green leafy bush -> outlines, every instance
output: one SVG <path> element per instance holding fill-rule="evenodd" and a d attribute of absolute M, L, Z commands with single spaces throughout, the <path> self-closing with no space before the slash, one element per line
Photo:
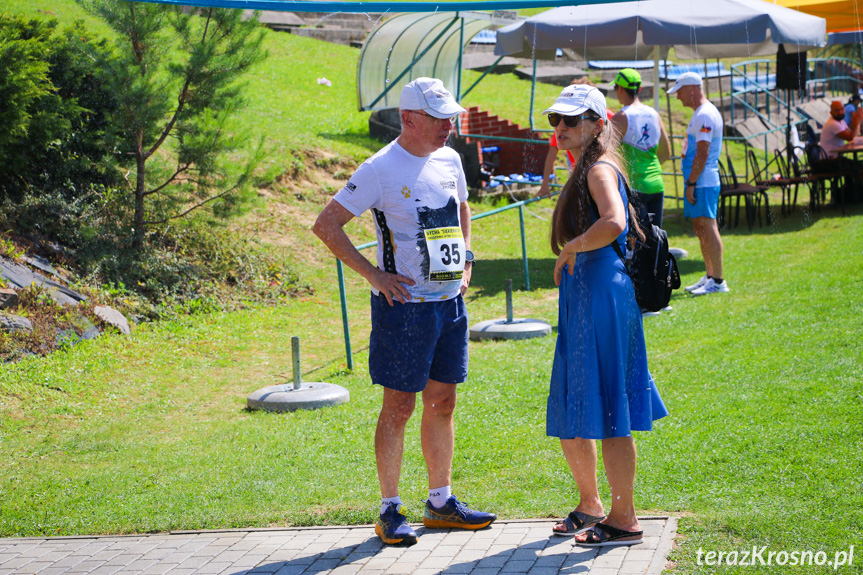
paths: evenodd
<path fill-rule="evenodd" d="M 93 186 L 114 184 L 118 177 L 116 172 L 106 171 L 101 159 L 106 154 L 104 139 L 108 114 L 115 108 L 116 102 L 104 81 L 99 79 L 93 64 L 95 58 L 108 58 L 110 53 L 105 41 L 92 41 L 80 23 L 63 31 L 58 30 L 56 21 L 29 20 L 0 14 L 0 198 L 18 203 L 29 197 L 38 197 L 45 191 L 60 192 L 66 201 L 77 201 L 88 196 Z"/>

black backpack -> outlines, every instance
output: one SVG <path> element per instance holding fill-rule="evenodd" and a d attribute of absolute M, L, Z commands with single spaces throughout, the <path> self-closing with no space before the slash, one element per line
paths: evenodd
<path fill-rule="evenodd" d="M 646 237 L 644 241 L 639 241 L 633 230 L 632 222 L 629 226 L 628 245 L 635 245 L 633 250 L 624 255 L 617 241 L 612 241 L 612 246 L 625 265 L 634 285 L 636 302 L 642 310 L 659 311 L 668 305 L 673 289 L 679 289 L 681 284 L 679 272 L 675 258 L 669 251 L 667 235 L 663 229 L 653 224 L 645 207 L 637 202 L 633 202 L 640 225 Z M 625 178 L 617 171 L 624 183 L 628 198 L 632 201 L 633 194 Z M 592 207 L 598 214 L 598 210 L 592 198 L 588 195 Z"/>

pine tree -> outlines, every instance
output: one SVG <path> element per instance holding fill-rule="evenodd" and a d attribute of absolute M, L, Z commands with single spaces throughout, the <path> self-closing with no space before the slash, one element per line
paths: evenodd
<path fill-rule="evenodd" d="M 112 85 L 118 104 L 111 122 L 114 128 L 114 154 L 119 168 L 124 170 L 129 184 L 134 249 L 142 250 L 148 229 L 186 215 L 206 205 L 215 211 L 225 213 L 235 207 L 241 192 L 248 189 L 252 172 L 261 159 L 261 143 L 250 155 L 249 161 L 237 167 L 234 155 L 248 144 L 242 129 L 233 123 L 235 111 L 244 104 L 242 76 L 255 64 L 264 58 L 263 32 L 256 18 L 244 20 L 240 10 L 205 8 L 192 11 L 180 7 L 120 0 L 78 0 L 82 5 L 105 20 L 117 35 L 115 56 L 98 63 Z"/>

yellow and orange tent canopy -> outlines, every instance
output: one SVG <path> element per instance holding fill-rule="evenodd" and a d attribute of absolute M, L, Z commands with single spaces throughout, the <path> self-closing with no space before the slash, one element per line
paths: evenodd
<path fill-rule="evenodd" d="M 766 1 L 812 15 L 822 17 L 827 21 L 827 32 L 836 32 L 863 29 L 863 0 L 764 0 Z"/>

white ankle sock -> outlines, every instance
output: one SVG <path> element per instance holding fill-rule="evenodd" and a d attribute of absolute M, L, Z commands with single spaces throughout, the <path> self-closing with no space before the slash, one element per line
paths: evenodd
<path fill-rule="evenodd" d="M 386 510 L 390 504 L 395 503 L 397 506 L 397 510 L 400 510 L 402 506 L 402 502 L 400 496 L 396 495 L 398 496 L 387 498 L 381 498 L 381 516 Z"/>
<path fill-rule="evenodd" d="M 429 500 L 434 508 L 439 508 L 444 506 L 451 495 L 451 486 L 446 486 L 429 490 Z"/>

